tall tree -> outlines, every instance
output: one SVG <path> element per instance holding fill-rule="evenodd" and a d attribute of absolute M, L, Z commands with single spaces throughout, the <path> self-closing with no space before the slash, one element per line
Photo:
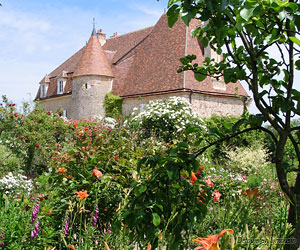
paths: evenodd
<path fill-rule="evenodd" d="M 289 139 L 300 163 L 300 150 L 299 146 L 300 132 L 300 126 L 292 126 L 291 119 L 300 115 L 300 92 L 295 87 L 295 71 L 300 69 L 300 41 L 298 37 L 300 33 L 300 4 L 292 0 L 169 0 L 167 13 L 169 26 L 172 27 L 177 21 L 180 16 L 187 26 L 192 18 L 199 19 L 199 27 L 193 31 L 193 35 L 199 38 L 204 47 L 210 46 L 216 53 L 221 54 L 224 47 L 223 59 L 219 62 L 209 58 L 198 64 L 193 62 L 196 58 L 193 54 L 180 59 L 183 65 L 178 71 L 192 70 L 197 80 L 201 82 L 208 76 L 224 79 L 226 83 L 240 81 L 245 81 L 253 95 L 254 102 L 260 113 L 254 116 L 250 116 L 250 120 L 242 120 L 248 124 L 249 128 L 243 131 L 233 131 L 227 138 L 251 130 L 260 129 L 271 135 L 274 144 L 273 161 L 276 167 L 277 175 L 281 188 L 290 203 L 288 222 L 293 225 L 295 239 L 292 244 L 286 244 L 285 249 L 297 249 L 300 244 L 300 170 L 299 164 L 294 168 L 284 161 L 284 152 Z M 262 125 L 267 122 L 276 130 L 277 135 Z M 294 171 L 296 178 L 288 179 L 289 171 Z M 212 144 L 196 153 L 201 153 Z"/>

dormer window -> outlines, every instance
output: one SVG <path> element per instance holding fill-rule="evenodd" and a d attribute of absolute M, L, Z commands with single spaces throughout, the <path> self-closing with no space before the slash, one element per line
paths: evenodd
<path fill-rule="evenodd" d="M 40 98 L 45 98 L 46 96 L 47 91 L 48 87 L 48 85 L 46 84 L 41 84 L 41 87 Z"/>
<path fill-rule="evenodd" d="M 57 82 L 57 94 L 63 94 L 66 81 L 65 79 L 59 79 Z"/>

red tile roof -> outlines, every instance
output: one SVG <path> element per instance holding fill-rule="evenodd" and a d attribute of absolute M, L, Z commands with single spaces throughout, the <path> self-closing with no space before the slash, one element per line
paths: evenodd
<path fill-rule="evenodd" d="M 106 55 L 96 35 L 92 35 L 89 40 L 87 45 L 85 47 L 83 53 L 77 66 L 73 74 L 73 77 L 79 76 L 96 75 L 106 76 L 113 77 L 112 68 L 111 70 L 110 64 Z"/>
<path fill-rule="evenodd" d="M 89 43 L 80 50 L 59 67 L 49 74 L 50 82 L 46 98 L 56 97 L 57 80 L 63 71 L 69 72 L 64 94 L 71 93 L 72 89 L 72 77 L 82 75 L 106 75 L 114 77 L 113 88 L 114 93 L 125 98 L 128 97 L 139 96 L 178 91 L 188 91 L 191 89 L 196 92 L 208 94 L 228 96 L 234 96 L 238 94 L 242 96 L 248 96 L 247 92 L 243 88 L 240 83 L 230 83 L 226 85 L 226 90 L 219 89 L 215 89 L 209 77 L 200 83 L 195 80 L 192 72 L 187 72 L 178 74 L 177 71 L 181 64 L 178 59 L 188 54 L 195 54 L 199 65 L 202 63 L 203 56 L 200 44 L 196 38 L 191 38 L 190 31 L 198 25 L 198 20 L 192 20 L 188 29 L 182 21 L 177 22 L 172 29 L 168 28 L 166 15 L 163 15 L 159 20 L 155 26 L 107 39 L 102 48 L 96 36 L 91 36 Z M 38 91 L 37 100 L 40 92 Z"/>

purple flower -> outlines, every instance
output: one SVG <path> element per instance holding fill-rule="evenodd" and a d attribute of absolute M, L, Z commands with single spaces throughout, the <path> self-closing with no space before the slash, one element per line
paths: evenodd
<path fill-rule="evenodd" d="M 35 207 L 35 208 L 32 213 L 32 223 L 33 225 L 35 221 L 38 213 L 39 211 L 39 201 L 38 201 Z"/>
<path fill-rule="evenodd" d="M 98 214 L 99 212 L 96 208 L 95 214 L 93 218 L 93 222 L 92 223 L 93 227 L 96 227 L 97 222 L 98 218 Z"/>
<path fill-rule="evenodd" d="M 66 236 L 68 231 L 69 225 L 69 217 L 67 217 L 64 229 L 64 236 Z"/>
<path fill-rule="evenodd" d="M 37 223 L 35 225 L 34 229 L 30 234 L 31 238 L 36 238 L 38 234 L 39 228 L 39 221 L 37 221 Z"/>
<path fill-rule="evenodd" d="M 4 244 L 5 234 L 6 233 L 2 232 L 2 237 L 3 241 L 1 241 L 0 246 L 2 249 L 4 246 Z"/>

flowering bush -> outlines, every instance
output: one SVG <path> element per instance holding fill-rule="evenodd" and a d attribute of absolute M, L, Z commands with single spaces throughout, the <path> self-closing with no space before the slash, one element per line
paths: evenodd
<path fill-rule="evenodd" d="M 7 175 L 3 176 L 0 180 L 0 191 L 1 191 L 7 194 L 26 193 L 30 193 L 30 192 L 33 188 L 33 184 L 32 180 L 28 180 L 27 177 L 20 174 L 15 175 L 10 172 Z"/>
<path fill-rule="evenodd" d="M 137 128 L 142 130 L 142 134 L 145 138 L 149 137 L 153 134 L 158 137 L 163 139 L 167 142 L 174 138 L 180 134 L 189 126 L 197 127 L 201 127 L 201 120 L 196 114 L 192 112 L 191 104 L 184 99 L 179 97 L 169 97 L 171 98 L 155 101 L 150 101 L 145 107 L 145 111 L 138 113 L 135 111 L 129 123 L 132 126 L 136 126 Z"/>
<path fill-rule="evenodd" d="M 227 165 L 228 165 L 237 172 L 241 172 L 245 174 L 252 174 L 258 170 L 261 169 L 265 169 L 268 165 L 269 164 L 267 151 L 264 149 L 262 145 L 260 145 L 254 146 L 254 145 L 250 147 L 240 147 L 226 151 L 226 153 L 228 158 Z"/>
<path fill-rule="evenodd" d="M 49 160 L 52 156 L 56 143 L 64 143 L 68 138 L 69 131 L 74 129 L 59 116 L 59 112 L 57 113 L 46 112 L 43 108 L 38 105 L 36 105 L 33 111 L 25 115 L 19 113 L 15 105 L 3 97 L 3 102 L 0 106 L 0 137 L 1 143 L 11 150 L 13 154 L 23 159 L 23 168 L 26 173 L 35 174 L 39 174 L 46 169 Z"/>

